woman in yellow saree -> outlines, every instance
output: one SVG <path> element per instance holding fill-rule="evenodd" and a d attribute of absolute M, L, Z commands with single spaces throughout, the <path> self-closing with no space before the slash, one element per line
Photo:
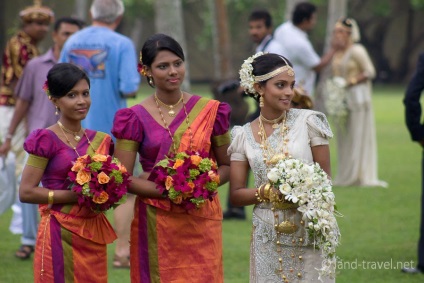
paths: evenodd
<path fill-rule="evenodd" d="M 218 196 L 209 201 L 200 209 L 186 210 L 163 197 L 152 180 L 148 180 L 149 173 L 157 162 L 161 160 L 168 154 L 188 150 L 205 151 L 217 161 L 221 184 L 228 180 L 230 162 L 226 153 L 230 140 L 228 131 L 230 110 L 229 105 L 184 92 L 180 90 L 185 74 L 184 55 L 180 45 L 171 37 L 158 33 L 147 40 L 142 48 L 141 73 L 147 77 L 149 85 L 155 88 L 155 93 L 133 107 L 117 111 L 112 132 L 117 139 L 115 155 L 131 173 L 137 152 L 140 154 L 140 162 L 145 173 L 141 178 L 133 177 L 129 192 L 137 195 L 134 217 L 131 229 L 130 253 L 131 282 L 223 282 L 222 251 L 222 212 Z"/>

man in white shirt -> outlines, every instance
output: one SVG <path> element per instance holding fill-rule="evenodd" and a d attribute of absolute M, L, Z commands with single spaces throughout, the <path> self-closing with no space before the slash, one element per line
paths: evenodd
<path fill-rule="evenodd" d="M 307 32 L 313 29 L 317 21 L 316 6 L 310 3 L 303 2 L 296 5 L 292 15 L 292 20 L 284 23 L 277 28 L 274 34 L 274 38 L 282 47 L 284 56 L 288 58 L 291 62 L 293 64 L 296 75 L 296 83 L 304 89 L 308 95 L 313 96 L 316 77 L 316 72 L 318 72 L 330 62 L 336 48 L 337 47 L 333 44 L 328 52 L 320 58 L 318 54 L 315 51 L 308 37 Z"/>
<path fill-rule="evenodd" d="M 249 34 L 253 42 L 257 44 L 256 49 L 256 53 L 261 52 L 275 53 L 283 56 L 282 50 L 282 46 L 273 38 L 272 33 L 272 18 L 268 11 L 264 10 L 255 10 L 250 14 L 248 22 Z"/>

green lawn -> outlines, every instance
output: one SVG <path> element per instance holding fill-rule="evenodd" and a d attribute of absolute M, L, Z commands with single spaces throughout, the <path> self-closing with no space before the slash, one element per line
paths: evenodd
<path fill-rule="evenodd" d="M 337 253 L 340 259 L 337 282 L 424 282 L 424 275 L 403 275 L 399 269 L 405 264 L 416 264 L 416 254 L 419 223 L 421 187 L 420 176 L 421 148 L 416 144 L 412 143 L 405 127 L 402 100 L 405 87 L 379 86 L 375 88 L 374 103 L 378 143 L 379 177 L 389 183 L 389 188 L 335 188 L 336 197 L 338 208 L 344 217 L 338 219 L 342 235 L 342 243 Z M 224 260 L 225 282 L 234 283 L 248 283 L 249 273 L 249 248 L 251 224 L 251 207 L 247 209 L 249 216 L 247 221 L 223 221 L 224 243 Z M 11 210 L 0 217 L 0 283 L 17 282 L 32 282 L 32 261 L 20 261 L 14 257 L 14 252 L 19 245 L 19 236 L 11 234 L 8 230 L 11 217 Z M 129 282 L 129 271 L 113 269 L 111 263 L 114 245 L 110 245 L 109 282 Z M 206 95 L 209 89 L 204 86 L 193 87 L 193 92 Z M 228 186 L 222 186 L 219 191 L 224 205 Z M 336 153 L 333 140 L 331 146 L 333 168 L 335 168 Z M 146 94 L 152 91 L 144 88 L 140 92 Z M 136 103 L 140 98 L 129 103 Z"/>

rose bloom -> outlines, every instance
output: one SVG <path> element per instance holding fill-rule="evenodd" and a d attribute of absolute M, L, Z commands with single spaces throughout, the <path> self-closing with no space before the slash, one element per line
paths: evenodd
<path fill-rule="evenodd" d="M 76 180 L 79 185 L 83 185 L 91 180 L 91 173 L 83 170 L 82 170 L 77 173 Z"/>
<path fill-rule="evenodd" d="M 103 172 L 102 172 L 100 173 L 99 173 L 97 177 L 99 184 L 105 184 L 109 182 L 110 178 L 108 175 Z"/>
<path fill-rule="evenodd" d="M 165 186 L 168 191 L 172 186 L 173 184 L 173 180 L 171 176 L 167 176 L 165 182 Z"/>
<path fill-rule="evenodd" d="M 183 200 L 183 196 L 181 194 L 179 195 L 174 199 L 171 201 L 176 204 L 181 204 L 182 200 Z"/>
<path fill-rule="evenodd" d="M 195 187 L 195 184 L 193 182 L 189 182 L 187 183 L 188 187 L 190 187 L 191 190 L 183 193 L 184 198 L 191 197 Z"/>
<path fill-rule="evenodd" d="M 80 170 L 85 168 L 85 164 L 84 163 L 80 161 L 76 161 L 71 169 L 71 171 L 76 172 L 80 171 Z"/>
<path fill-rule="evenodd" d="M 86 154 L 77 158 L 77 162 L 83 162 L 83 164 L 86 160 L 88 156 L 88 154 Z"/>
<path fill-rule="evenodd" d="M 125 166 L 120 163 L 116 164 L 118 165 L 118 168 L 121 173 L 127 173 L 127 170 Z"/>
<path fill-rule="evenodd" d="M 220 180 L 219 175 L 212 171 L 209 171 L 208 174 L 212 181 L 217 183 L 218 185 L 220 182 Z"/>
<path fill-rule="evenodd" d="M 176 163 L 173 165 L 173 169 L 176 169 L 181 166 L 184 162 L 184 160 L 178 159 L 174 162 Z"/>
<path fill-rule="evenodd" d="M 192 155 L 191 157 L 190 155 L 191 162 L 196 166 L 198 166 L 200 163 L 202 159 L 203 158 L 197 155 Z"/>
<path fill-rule="evenodd" d="M 93 198 L 93 202 L 97 203 L 98 204 L 102 204 L 106 202 L 109 198 L 109 195 L 106 193 L 108 192 L 102 191 L 99 196 L 94 195 Z"/>
<path fill-rule="evenodd" d="M 99 154 L 95 154 L 92 158 L 93 161 L 98 162 L 105 162 L 107 160 L 107 156 L 105 155 Z"/>

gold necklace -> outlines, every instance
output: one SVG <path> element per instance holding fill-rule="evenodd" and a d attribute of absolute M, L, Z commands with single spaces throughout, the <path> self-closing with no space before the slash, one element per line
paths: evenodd
<path fill-rule="evenodd" d="M 82 130 L 80 129 L 79 131 L 75 132 L 70 130 L 65 127 L 64 126 L 59 120 L 58 122 L 57 122 L 59 126 L 62 130 L 62 131 L 66 131 L 68 133 L 72 134 L 74 136 L 74 140 L 77 142 L 79 142 L 81 139 L 81 135 L 80 137 L 79 132 Z"/>
<path fill-rule="evenodd" d="M 175 117 L 176 113 L 175 114 L 174 108 L 180 104 L 183 100 L 183 94 L 181 91 L 181 96 L 179 100 L 175 104 L 171 105 L 166 104 L 160 100 L 157 96 L 156 91 L 154 95 L 154 96 L 157 103 L 158 103 L 168 109 L 168 115 L 171 117 Z"/>
<path fill-rule="evenodd" d="M 270 120 L 264 117 L 260 111 L 260 120 L 269 124 L 272 124 L 272 128 L 275 129 L 277 129 L 279 127 L 279 123 L 283 120 L 286 114 L 285 113 L 285 112 L 279 117 L 275 119 Z"/>
<path fill-rule="evenodd" d="M 160 100 L 156 98 L 156 92 L 154 98 L 162 120 L 164 124 L 165 129 L 167 130 L 172 141 L 172 146 L 175 154 L 176 152 L 177 154 L 177 150 L 173 136 L 166 121 L 164 117 L 161 109 L 159 104 Z M 193 145 L 192 140 L 193 136 L 191 128 L 189 122 L 189 117 L 188 113 L 186 109 L 186 105 L 183 98 L 183 94 L 181 91 L 182 95 L 181 100 L 183 104 L 183 108 L 186 116 L 185 121 L 189 131 L 190 145 L 190 149 L 192 152 L 193 148 Z"/>
<path fill-rule="evenodd" d="M 61 126 L 60 128 L 63 134 L 64 135 L 67 142 L 72 148 L 76 153 L 79 158 L 80 156 L 76 148 L 76 146 L 74 146 L 68 138 L 66 134 L 65 133 L 64 129 Z M 86 131 L 84 131 L 84 134 L 90 147 L 92 148 L 93 152 L 97 152 L 96 151 L 92 145 L 92 144 L 87 135 Z"/>

